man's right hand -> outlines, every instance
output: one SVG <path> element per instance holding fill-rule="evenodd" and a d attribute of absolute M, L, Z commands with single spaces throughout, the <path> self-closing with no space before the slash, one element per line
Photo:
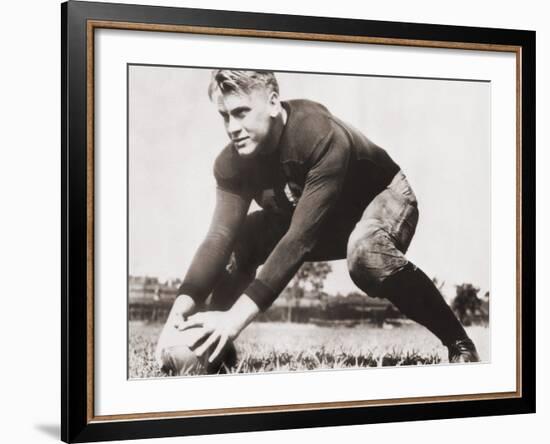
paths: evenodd
<path fill-rule="evenodd" d="M 159 337 L 155 352 L 155 358 L 157 363 L 162 367 L 162 352 L 164 348 L 178 344 L 179 328 L 187 318 L 189 316 L 195 313 L 197 308 L 195 302 L 190 296 L 184 295 L 179 295 L 174 302 L 166 322 Z"/>

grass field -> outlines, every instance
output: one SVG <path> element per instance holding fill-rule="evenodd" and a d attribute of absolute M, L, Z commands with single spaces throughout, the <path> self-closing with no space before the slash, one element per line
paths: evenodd
<path fill-rule="evenodd" d="M 268 323 L 253 323 L 243 331 L 235 344 L 238 354 L 237 364 L 233 367 L 224 370 L 230 373 L 244 373 L 274 371 L 298 371 L 318 369 L 419 365 L 444 363 L 448 362 L 446 348 L 428 331 L 422 327 L 412 324 L 390 329 L 377 328 L 370 325 L 359 325 L 351 328 L 343 327 L 322 327 L 310 324 Z M 156 366 L 153 357 L 155 345 L 162 325 L 130 321 L 129 336 L 129 378 L 165 377 Z M 471 327 L 466 330 L 476 344 L 482 361 L 490 361 L 490 329 L 482 327 Z"/>

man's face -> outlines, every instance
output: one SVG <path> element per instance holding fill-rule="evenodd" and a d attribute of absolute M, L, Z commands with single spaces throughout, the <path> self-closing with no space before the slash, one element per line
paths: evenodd
<path fill-rule="evenodd" d="M 276 107 L 278 99 L 277 94 L 260 89 L 253 89 L 250 94 L 240 93 L 218 93 L 215 99 L 219 112 L 224 121 L 225 129 L 235 148 L 240 156 L 252 158 L 261 152 L 265 146 L 269 145 L 268 140 L 273 118 L 276 114 Z"/>

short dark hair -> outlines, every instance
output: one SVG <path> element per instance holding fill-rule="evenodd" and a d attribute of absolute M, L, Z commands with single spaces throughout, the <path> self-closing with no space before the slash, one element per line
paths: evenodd
<path fill-rule="evenodd" d="M 208 90 L 209 99 L 212 99 L 214 93 L 218 88 L 223 94 L 228 93 L 242 93 L 249 94 L 254 89 L 259 88 L 263 88 L 269 91 L 279 93 L 279 87 L 273 71 L 263 71 L 231 70 L 219 69 L 213 71 L 211 81 Z"/>

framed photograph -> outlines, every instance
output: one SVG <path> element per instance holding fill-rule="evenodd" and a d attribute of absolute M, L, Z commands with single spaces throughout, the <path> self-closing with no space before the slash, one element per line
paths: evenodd
<path fill-rule="evenodd" d="M 535 32 L 527 31 L 68 1 L 62 5 L 62 441 L 82 442 L 527 413 L 535 412 Z"/>

